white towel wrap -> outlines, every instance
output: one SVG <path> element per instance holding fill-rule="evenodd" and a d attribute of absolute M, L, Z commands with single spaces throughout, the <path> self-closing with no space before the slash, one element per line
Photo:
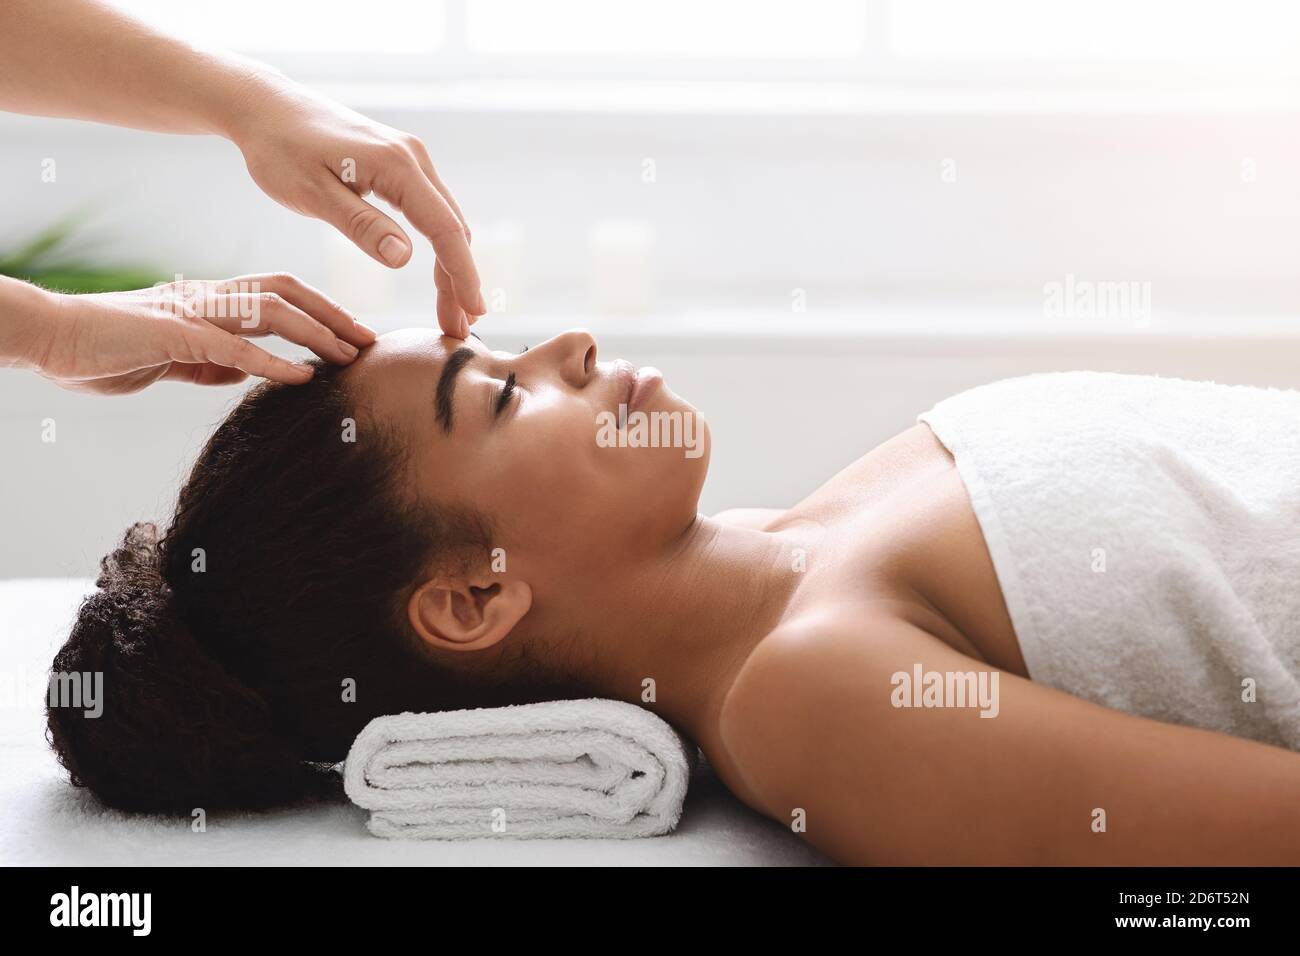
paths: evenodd
<path fill-rule="evenodd" d="M 1031 679 L 1116 709 L 1300 750 L 1300 392 L 1078 371 L 1007 380 L 956 395 L 921 416 L 953 455 L 985 537 Z"/>
<path fill-rule="evenodd" d="M 670 833 L 678 822 L 697 751 L 658 716 L 638 706 L 614 700 L 588 699 L 433 713 L 380 716 L 366 725 L 351 747 L 344 768 L 345 791 L 354 803 L 371 811 L 368 828 L 375 836 L 428 839 L 592 837 L 625 839 Z"/>

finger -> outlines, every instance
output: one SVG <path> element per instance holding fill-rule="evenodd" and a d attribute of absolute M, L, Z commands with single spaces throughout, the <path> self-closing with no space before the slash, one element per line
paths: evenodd
<path fill-rule="evenodd" d="M 435 284 L 437 288 L 437 298 L 436 305 L 439 324 L 445 334 L 462 339 L 468 338 L 470 321 L 456 300 L 451 277 L 439 262 L 435 262 L 434 274 Z"/>
<path fill-rule="evenodd" d="M 472 233 L 459 206 L 437 173 L 422 142 L 417 139 L 412 144 L 421 169 L 455 213 L 464 231 L 467 243 L 472 243 Z M 451 300 L 455 298 L 454 284 L 440 259 L 435 262 L 435 282 L 439 290 L 438 302 L 440 325 L 444 308 L 450 314 L 453 310 L 448 306 L 443 305 L 443 298 Z M 456 306 L 454 310 L 464 316 L 465 324 L 462 328 L 461 338 L 467 338 L 469 329 L 485 313 L 474 314 L 468 313 Z"/>
<path fill-rule="evenodd" d="M 331 176 L 319 194 L 319 206 L 307 211 L 331 224 L 371 257 L 393 269 L 406 264 L 411 254 L 411 244 L 404 231 L 389 217 L 362 199 L 340 181 Z"/>
<path fill-rule="evenodd" d="M 322 358 L 337 364 L 348 364 L 359 355 L 357 347 L 338 338 L 331 330 L 274 292 L 253 293 L 214 296 L 214 315 L 207 316 L 206 321 L 220 329 L 238 335 L 254 336 L 273 333 L 286 340 L 306 347 Z"/>
<path fill-rule="evenodd" d="M 211 363 L 187 363 L 173 362 L 162 378 L 166 380 L 181 381 L 199 385 L 212 386 L 234 384 L 244 381 L 248 374 L 236 368 L 229 368 Z"/>
<path fill-rule="evenodd" d="M 210 334 L 203 335 L 193 349 L 196 361 L 215 364 L 239 370 L 252 375 L 287 384 L 301 384 L 311 379 L 316 372 L 310 365 L 289 362 L 254 345 L 246 339 L 214 328 Z"/>
<path fill-rule="evenodd" d="M 411 144 L 421 169 L 453 211 L 460 222 L 465 234 L 467 243 L 472 244 L 472 232 L 464 215 L 450 191 L 442 180 L 434 167 L 422 140 L 417 139 Z"/>
<path fill-rule="evenodd" d="M 487 311 L 480 289 L 480 279 L 474 263 L 465 231 L 457 214 L 416 162 L 390 170 L 375 180 L 375 191 L 382 198 L 401 210 L 413 226 L 432 243 L 437 259 L 451 276 L 457 303 L 466 314 L 481 315 Z"/>
<path fill-rule="evenodd" d="M 322 292 L 309 285 L 294 275 L 286 273 L 272 273 L 240 276 L 218 284 L 219 291 L 231 292 L 246 291 L 263 291 L 275 293 L 331 330 L 340 338 L 360 349 L 374 343 L 376 336 L 374 331 L 361 323 L 349 312 Z"/>

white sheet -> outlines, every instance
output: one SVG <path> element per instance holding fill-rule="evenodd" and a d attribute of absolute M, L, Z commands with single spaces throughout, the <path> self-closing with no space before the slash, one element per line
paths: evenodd
<path fill-rule="evenodd" d="M 823 865 L 827 861 L 783 827 L 756 814 L 735 799 L 705 765 L 694 776 L 678 830 L 669 836 L 636 840 L 467 841 L 459 843 L 379 840 L 365 832 L 366 811 L 347 803 L 258 814 L 210 814 L 205 832 L 193 832 L 187 819 L 129 815 L 103 809 L 91 796 L 71 786 L 45 743 L 42 701 L 49 664 L 89 583 L 83 580 L 20 579 L 0 581 L 0 865 L 494 865 Z"/>

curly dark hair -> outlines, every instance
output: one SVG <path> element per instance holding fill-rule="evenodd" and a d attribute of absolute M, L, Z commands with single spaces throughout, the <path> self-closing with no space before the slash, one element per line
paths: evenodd
<path fill-rule="evenodd" d="M 405 460 L 399 435 L 360 414 L 335 368 L 319 363 L 307 385 L 256 385 L 218 428 L 198 457 L 164 535 L 150 522 L 130 527 L 119 548 L 103 559 L 96 591 L 83 602 L 69 637 L 53 661 L 54 674 L 103 674 L 103 714 L 93 717 L 78 707 L 48 705 L 48 738 L 75 785 L 87 787 L 109 806 L 132 810 L 190 813 L 194 808 L 260 808 L 339 793 L 339 775 L 331 770 L 366 723 L 379 714 L 513 703 L 547 697 L 547 692 L 495 677 L 479 679 L 438 665 L 404 619 L 405 598 L 431 564 L 475 551 L 487 554 L 488 528 L 476 514 L 414 503 L 398 491 Z M 355 441 L 344 440 L 347 418 L 355 422 Z"/>

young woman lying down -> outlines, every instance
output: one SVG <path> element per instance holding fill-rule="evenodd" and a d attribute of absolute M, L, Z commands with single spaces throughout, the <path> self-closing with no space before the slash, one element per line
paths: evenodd
<path fill-rule="evenodd" d="M 693 410 L 650 371 L 599 360 L 592 336 L 575 330 L 518 355 L 411 329 L 384 336 L 347 370 L 322 366 L 307 385 L 255 387 L 202 451 L 165 532 L 137 524 L 110 557 L 53 669 L 104 674 L 103 716 L 51 707 L 50 738 L 74 780 L 114 807 L 147 810 L 267 806 L 336 790 L 337 775 L 325 771 L 375 715 L 595 696 L 642 703 L 692 737 L 738 797 L 844 863 L 1259 864 L 1300 862 L 1300 486 L 1300 393 L 1087 373 L 1037 376 L 990 385 L 949 399 L 789 509 L 697 514 L 710 437 Z M 656 414 L 672 426 L 667 444 L 642 427 Z M 771 459 L 799 453 L 796 434 Z"/>

